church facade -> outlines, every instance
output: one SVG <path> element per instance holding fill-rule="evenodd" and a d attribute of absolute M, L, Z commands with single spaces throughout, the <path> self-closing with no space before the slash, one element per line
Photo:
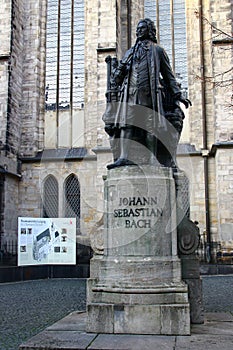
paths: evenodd
<path fill-rule="evenodd" d="M 0 237 L 1 251 L 7 252 L 12 242 L 17 242 L 17 217 L 77 217 L 77 242 L 87 245 L 91 244 L 94 250 L 101 251 L 103 245 L 101 230 L 104 209 L 103 190 L 104 177 L 107 172 L 106 165 L 112 162 L 112 156 L 102 119 L 105 108 L 106 77 L 107 73 L 105 60 L 108 55 L 120 57 L 134 43 L 136 26 L 139 19 L 151 16 L 156 23 L 159 42 L 165 45 L 177 77 L 184 86 L 184 91 L 192 102 L 192 106 L 186 113 L 184 127 L 178 150 L 178 164 L 188 177 L 190 196 L 190 218 L 198 222 L 207 260 L 216 260 L 216 252 L 225 249 L 229 251 L 233 250 L 233 210 L 231 205 L 233 193 L 233 134 L 232 111 L 232 21 L 233 5 L 231 0 L 210 0 L 136 1 L 104 0 L 100 1 L 86 0 L 1 0 L 0 20 L 0 84 L 0 210 L 1 228 Z"/>

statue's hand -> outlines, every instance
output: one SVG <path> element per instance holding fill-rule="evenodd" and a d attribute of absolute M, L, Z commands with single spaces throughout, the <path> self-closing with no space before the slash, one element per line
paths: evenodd
<path fill-rule="evenodd" d="M 185 105 L 186 109 L 190 106 L 192 106 L 192 104 L 190 100 L 188 99 L 186 99 L 181 96 L 178 98 L 179 101 Z"/>

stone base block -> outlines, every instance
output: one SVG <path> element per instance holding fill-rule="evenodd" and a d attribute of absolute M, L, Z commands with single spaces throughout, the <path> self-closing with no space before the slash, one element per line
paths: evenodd
<path fill-rule="evenodd" d="M 88 282 L 87 313 L 87 331 L 94 333 L 127 334 L 190 335 L 190 317 L 187 286 L 182 282 L 180 260 L 177 255 L 177 234 L 175 185 L 171 169 L 148 166 L 132 167 L 122 167 L 110 170 L 105 181 L 105 195 L 104 240 L 105 244 L 103 256 L 94 256 L 91 262 L 91 277 Z"/>
<path fill-rule="evenodd" d="M 87 332 L 98 333 L 130 334 L 146 334 L 169 335 L 190 335 L 190 321 L 189 308 L 188 304 L 146 305 L 133 305 L 111 304 L 89 304 L 88 307 L 87 328 Z"/>
<path fill-rule="evenodd" d="M 117 288 L 125 288 L 128 286 L 133 287 L 133 286 L 145 288 L 149 288 L 153 286 L 159 286 L 163 285 L 167 286 L 172 284 L 177 285 L 181 282 L 181 274 L 180 261 L 177 256 L 167 256 L 163 257 L 145 256 L 147 257 L 139 256 L 120 257 L 98 256 L 94 256 L 90 261 L 91 278 L 98 278 L 98 286 L 105 285 Z"/>

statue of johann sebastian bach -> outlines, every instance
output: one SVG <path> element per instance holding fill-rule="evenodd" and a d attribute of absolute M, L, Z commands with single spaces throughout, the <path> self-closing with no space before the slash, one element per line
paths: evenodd
<path fill-rule="evenodd" d="M 157 44 L 156 31 L 153 21 L 149 19 L 144 19 L 139 21 L 136 32 L 137 39 L 135 45 L 127 51 L 122 60 L 118 63 L 116 59 L 112 59 L 108 56 L 106 59 L 108 66 L 108 75 L 107 106 L 103 118 L 105 125 L 105 130 L 110 136 L 110 142 L 114 157 L 114 163 L 107 166 L 109 169 L 121 166 L 136 164 L 129 159 L 129 150 L 132 145 L 131 140 L 135 140 L 144 145 L 152 156 L 164 166 L 175 166 L 173 156 L 177 146 L 182 126 L 184 115 L 179 105 L 179 101 L 183 103 L 187 109 L 191 103 L 189 100 L 182 97 L 181 91 L 172 71 L 167 54 L 162 47 Z M 172 130 L 174 135 L 166 134 L 169 132 L 167 126 L 168 121 L 173 125 Z"/>

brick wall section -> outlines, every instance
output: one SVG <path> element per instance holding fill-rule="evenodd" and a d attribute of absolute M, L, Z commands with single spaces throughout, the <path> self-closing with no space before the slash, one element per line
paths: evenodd
<path fill-rule="evenodd" d="M 97 60 L 98 35 L 98 2 L 96 1 L 86 0 L 85 3 L 85 146 L 91 149 L 96 145 L 97 133 L 97 73 L 98 75 L 96 62 Z"/>
<path fill-rule="evenodd" d="M 69 162 L 61 161 L 47 162 L 42 160 L 40 163 L 24 163 L 22 169 L 22 174 L 23 180 L 20 184 L 19 191 L 19 198 L 20 216 L 41 217 L 42 213 L 43 197 L 43 185 L 45 180 L 48 175 L 52 175 L 58 180 L 59 196 L 59 213 L 60 217 L 64 217 L 64 184 L 65 180 L 70 174 L 74 174 L 77 176 L 80 183 L 81 213 L 81 218 L 80 222 L 82 235 L 87 236 L 97 220 L 96 211 L 97 204 L 96 189 L 96 163 L 94 160 L 88 161 Z"/>
<path fill-rule="evenodd" d="M 0 60 L 0 80 L 1 78 L 0 98 L 2 102 L 0 116 L 2 120 L 0 130 L 1 141 L 5 143 L 5 134 L 7 128 L 7 136 L 6 140 L 8 153 L 8 157 L 14 157 L 18 154 L 23 155 L 34 155 L 38 148 L 43 148 L 44 108 L 44 75 L 45 53 L 45 40 L 46 0 L 39 1 L 17 0 L 13 2 L 12 19 L 12 42 L 10 62 L 10 84 L 9 95 L 10 107 L 8 117 L 6 117 L 8 88 L 7 73 L 7 61 Z M 10 51 L 9 42 L 10 44 L 11 16 L 10 1 L 5 1 L 5 6 L 1 7 L 1 12 L 6 11 L 6 14 L 1 16 L 0 29 L 0 34 L 3 44 L 0 53 L 0 59 L 2 54 Z M 1 31 L 1 25 L 7 27 Z M 5 40 L 2 38 L 4 33 Z"/>
<path fill-rule="evenodd" d="M 11 59 L 11 108 L 9 118 L 9 134 L 10 156 L 19 153 L 25 156 L 33 156 L 39 148 L 43 148 L 44 110 L 44 80 L 45 46 L 46 0 L 15 0 L 13 24 L 13 47 Z M 19 184 L 17 179 L 9 178 L 6 183 L 5 222 L 4 232 L 6 238 L 17 234 L 16 215 L 40 217 L 41 213 L 41 193 L 43 181 L 48 174 L 52 174 L 59 180 L 61 215 L 62 215 L 63 186 L 65 178 L 72 173 L 77 174 L 81 187 L 81 229 L 84 236 L 88 234 L 102 214 L 102 206 L 99 205 L 103 187 L 102 174 L 106 172 L 105 166 L 110 160 L 108 153 L 98 154 L 99 161 L 88 158 L 81 162 L 24 163 L 22 173 L 22 180 Z M 106 70 L 105 57 L 109 54 L 114 55 L 116 43 L 123 31 L 116 23 L 120 24 L 115 0 L 105 0 L 101 1 L 85 0 L 85 21 L 86 25 L 85 46 L 85 145 L 90 151 L 97 145 L 108 145 L 107 137 L 103 130 L 102 115 L 105 108 Z M 232 210 L 228 207 L 232 200 L 232 153 L 230 149 L 217 150 L 216 157 L 210 159 L 209 165 L 211 228 L 214 239 L 219 240 L 218 234 L 229 228 L 233 235 Z M 190 110 L 190 141 L 198 149 L 202 148 L 202 121 L 200 68 L 199 20 L 195 12 L 198 8 L 198 0 L 187 1 L 188 54 L 190 97 L 194 105 Z M 213 87 L 213 79 L 206 81 L 208 144 L 209 149 L 214 142 L 231 140 L 232 128 L 232 113 L 225 108 L 226 98 L 230 98 L 230 90 L 224 91 L 218 86 Z M 203 160 L 200 156 L 190 157 L 188 165 L 184 163 L 181 169 L 186 169 L 190 180 L 191 219 L 199 221 L 202 233 L 205 227 L 205 210 Z M 221 68 L 228 69 L 232 59 L 227 50 L 212 46 L 211 39 L 214 35 L 209 24 L 204 21 L 205 59 L 206 76 L 210 77 L 221 72 Z M 230 32 L 231 12 L 230 0 L 203 0 L 205 17 L 225 31 Z M 6 125 L 8 78 L 8 59 L 4 58 L 0 62 L 0 100 L 2 104 L 0 112 L 0 122 L 0 140 L 4 140 Z M 1 44 L 0 54 L 8 51 L 10 40 L 10 0 L 0 1 L 0 13 L 7 13 L 0 16 L 0 37 L 5 42 Z M 135 30 L 139 19 L 143 17 L 143 1 L 135 0 L 132 4 L 131 14 L 132 28 L 132 45 L 135 41 Z M 107 53 L 99 50 L 111 46 L 113 51 Z M 119 4 L 126 6 L 126 1 L 117 2 L 119 11 Z M 125 17 L 125 8 L 121 8 Z"/>
<path fill-rule="evenodd" d="M 228 108 L 231 102 L 232 92 L 232 44 L 228 45 L 213 45 L 211 40 L 226 38 L 226 35 L 220 35 L 211 25 L 215 26 L 221 30 L 231 35 L 232 29 L 232 2 L 228 0 L 208 0 L 203 1 L 204 45 L 205 58 L 206 92 L 207 131 L 208 147 L 217 141 L 228 141 L 233 139 L 232 114 L 232 108 Z M 200 58 L 199 23 L 199 19 L 196 11 L 198 8 L 198 0 L 194 0 L 191 2 L 187 1 L 187 19 L 188 41 L 189 85 L 189 95 L 194 105 L 190 110 L 190 133 L 191 143 L 195 144 L 197 148 L 202 148 L 202 121 L 201 98 L 201 84 L 199 79 L 201 75 Z"/>
<path fill-rule="evenodd" d="M 121 57 L 128 48 L 128 10 L 127 5 L 128 1 L 126 0 L 117 0 L 116 3 L 116 13 L 117 19 L 116 17 L 117 33 L 117 53 L 118 57 Z"/>
<path fill-rule="evenodd" d="M 38 149 L 40 150 L 44 148 L 44 125 L 45 113 L 44 109 L 45 103 L 45 74 L 46 52 L 46 29 L 47 7 L 47 0 L 39 0 L 39 11 L 40 15 L 39 20 L 39 50 L 37 53 L 38 57 L 37 64 L 38 74 L 38 78 L 37 82 L 39 96 L 38 107 L 39 112 L 38 115 Z"/>
<path fill-rule="evenodd" d="M 233 140 L 233 125 L 232 121 L 233 117 L 232 100 L 232 83 L 233 79 L 232 68 L 232 43 L 227 45 L 217 44 L 212 46 L 213 70 L 213 85 L 215 116 L 215 142 L 228 142 Z M 233 192 L 232 188 L 233 178 L 233 169 L 232 165 L 233 159 L 232 152 L 232 148 L 225 148 L 223 149 L 218 149 L 215 159 L 216 175 L 217 216 L 218 232 L 218 240 L 228 241 L 231 240 L 231 245 L 233 248 L 233 210 L 231 205 Z M 212 39 L 226 39 L 227 35 L 232 36 L 232 23 L 233 5 L 232 1 L 226 0 L 218 1 L 210 0 L 211 16 L 211 23 L 226 34 L 221 34 L 215 29 L 212 30 Z"/>
<path fill-rule="evenodd" d="M 233 125 L 232 120 L 233 116 L 232 101 L 232 83 L 233 79 L 232 68 L 232 43 L 227 44 L 217 44 L 212 46 L 213 64 L 214 69 L 213 72 L 214 77 L 213 81 L 214 85 L 214 96 L 215 110 L 216 126 L 215 141 L 228 141 L 233 140 Z M 211 0 L 211 23 L 222 31 L 230 36 L 232 35 L 232 25 L 233 3 L 227 0 L 217 1 Z M 228 38 L 226 34 L 221 34 L 216 30 L 213 29 L 212 34 L 212 40 L 217 39 L 219 40 Z"/>
<path fill-rule="evenodd" d="M 202 72 L 200 57 L 200 46 L 199 23 L 200 18 L 198 11 L 198 0 L 194 0 L 191 2 L 186 0 L 187 30 L 187 39 L 188 61 L 189 92 L 189 96 L 193 104 L 193 105 L 189 112 L 190 124 L 190 142 L 195 145 L 197 149 L 203 148 L 202 134 L 203 136 L 202 117 L 203 113 L 202 108 L 202 104 L 201 93 L 202 89 L 201 84 L 201 70 Z M 213 101 L 213 85 L 211 80 L 205 78 L 206 100 L 207 132 L 208 147 L 210 148 L 214 140 L 214 130 L 213 126 L 214 124 Z M 204 66 L 205 64 L 205 76 L 209 77 L 213 76 L 211 45 L 211 26 L 203 19 L 204 52 L 205 58 Z M 203 16 L 210 22 L 210 16 L 209 1 L 203 0 Z"/>
<path fill-rule="evenodd" d="M 7 116 L 7 111 L 8 89 L 8 59 L 10 51 L 11 27 L 11 0 L 0 0 L 0 41 L 1 45 L 0 48 L 0 147 L 5 145 L 6 136 Z"/>
<path fill-rule="evenodd" d="M 21 111 L 20 111 L 22 100 L 22 89 L 23 73 L 22 69 L 23 63 L 23 55 L 22 57 L 23 49 L 23 13 L 22 9 L 23 5 L 23 0 L 15 0 L 12 12 L 12 42 L 10 62 L 10 73 L 9 100 L 10 104 L 8 112 L 7 126 L 6 145 L 9 157 L 11 156 L 13 157 L 17 155 L 19 149 L 21 136 Z"/>
<path fill-rule="evenodd" d="M 232 2 L 228 0 L 203 0 L 204 50 L 205 56 L 206 96 L 207 133 L 208 147 L 209 151 L 215 142 L 225 142 L 233 140 L 232 113 L 232 107 L 229 108 L 232 92 L 232 71 L 226 74 L 221 73 L 231 70 L 232 65 L 232 46 L 220 45 L 213 45 L 212 40 L 225 38 L 225 35 L 220 35 L 211 25 L 215 26 L 221 30 L 231 35 L 232 27 Z M 233 213 L 229 205 L 232 200 L 232 188 L 231 149 L 219 149 L 215 157 L 209 159 L 209 194 L 211 230 L 212 239 L 218 241 L 222 239 L 222 235 L 227 231 L 233 238 L 233 225 L 232 221 Z M 190 110 L 190 141 L 195 144 L 196 148 L 202 148 L 202 120 L 201 97 L 201 84 L 199 78 L 201 69 L 200 64 L 199 19 L 195 12 L 198 8 L 198 0 L 193 0 L 192 2 L 186 1 L 187 9 L 188 51 L 190 99 L 192 100 L 193 106 Z M 195 172 L 199 171 L 200 181 L 194 183 L 195 192 L 192 193 L 191 205 L 191 212 L 200 222 L 203 229 L 205 224 L 204 215 L 204 195 L 203 166 L 195 168 Z M 228 80 L 228 84 L 224 82 Z"/>
<path fill-rule="evenodd" d="M 22 110 L 21 108 L 22 118 L 22 137 L 20 153 L 25 156 L 33 156 L 43 144 L 43 112 L 44 76 L 45 42 L 45 25 L 46 1 L 32 0 L 24 0 L 24 46 L 23 71 Z"/>
<path fill-rule="evenodd" d="M 200 137 L 202 134 L 201 95 L 201 85 L 200 80 L 196 79 L 196 75 L 200 76 L 200 70 L 199 53 L 200 55 L 198 36 L 198 21 L 194 13 L 196 8 L 195 5 L 188 9 L 187 14 L 187 28 L 193 28 L 192 33 L 187 32 L 188 63 L 194 61 L 191 67 L 189 66 L 188 78 L 189 82 L 189 97 L 193 105 L 189 112 L 190 130 L 190 143 L 195 144 L 198 150 L 202 145 L 202 140 Z M 192 38 L 192 40 L 189 39 L 189 34 Z"/>
<path fill-rule="evenodd" d="M 98 32 L 98 48 L 101 49 L 105 48 L 112 51 L 104 51 L 98 50 L 97 55 L 97 116 L 98 138 L 101 136 L 104 141 L 108 139 L 107 135 L 104 130 L 104 125 L 102 121 L 102 116 L 106 106 L 106 97 L 105 99 L 106 87 L 107 67 L 105 59 L 108 55 L 116 56 L 116 2 L 112 0 L 107 0 L 99 2 L 98 15 L 98 21 L 99 25 Z M 94 147 L 97 143 L 97 138 L 96 138 Z M 107 144 L 109 146 L 108 141 Z"/>
<path fill-rule="evenodd" d="M 38 149 L 43 145 L 43 93 L 44 75 L 42 72 L 44 67 L 45 43 L 45 0 L 41 1 L 36 1 L 16 0 L 13 5 L 12 20 L 12 41 L 11 64 L 10 87 L 10 109 L 8 119 L 8 126 L 7 143 L 9 154 L 17 154 L 29 156 L 33 156 Z"/>
<path fill-rule="evenodd" d="M 6 141 L 6 137 L 7 117 L 7 110 L 8 90 L 8 60 L 2 59 L 4 60 L 0 60 L 0 147 L 4 147 Z"/>
<path fill-rule="evenodd" d="M 2 243 L 8 245 L 12 243 L 13 242 L 17 242 L 17 228 L 18 206 L 19 201 L 18 190 L 18 180 L 12 177 L 7 177 L 4 183 L 4 202 L 2 226 L 2 233 L 4 233 Z"/>
<path fill-rule="evenodd" d="M 0 56 L 9 54 L 10 50 L 11 29 L 11 0 L 0 0 L 0 40 L 1 44 L 0 51 Z"/>
<path fill-rule="evenodd" d="M 216 157 L 217 169 L 216 173 L 217 181 L 217 193 L 218 215 L 217 213 L 218 225 L 219 239 L 226 241 L 232 240 L 231 244 L 233 247 L 233 208 L 231 204 L 233 195 L 233 154 L 232 149 L 218 149 Z"/>

